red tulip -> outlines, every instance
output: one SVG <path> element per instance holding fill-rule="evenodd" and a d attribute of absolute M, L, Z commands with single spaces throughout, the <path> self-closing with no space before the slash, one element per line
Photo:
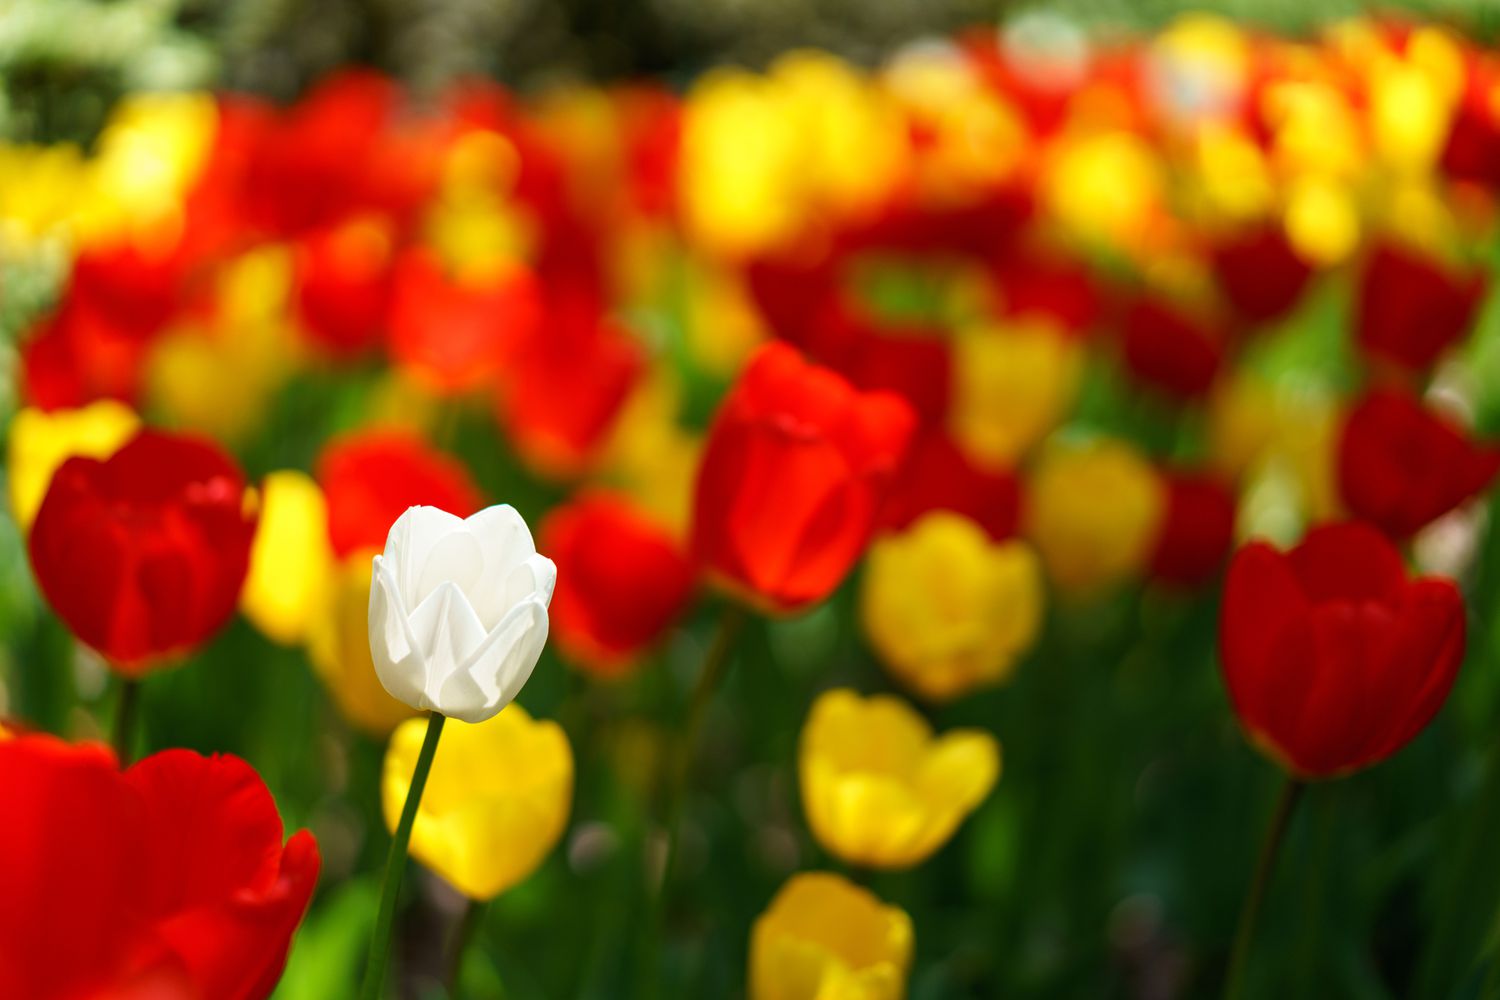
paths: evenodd
<path fill-rule="evenodd" d="M 1234 708 L 1251 741 L 1297 776 L 1313 778 L 1342 775 L 1376 763 L 1406 744 L 1427 724 L 1444 702 L 1463 656 L 1465 633 L 1464 603 L 1453 581 L 1433 577 L 1408 579 L 1397 548 L 1376 530 L 1358 522 L 1317 527 L 1293 550 L 1283 553 L 1263 542 L 1250 543 L 1236 552 L 1228 572 L 1220 623 L 1221 665 Z"/>
<path fill-rule="evenodd" d="M 1122 331 L 1124 359 L 1128 368 L 1140 381 L 1181 401 L 1203 396 L 1212 385 L 1221 365 L 1224 349 L 1221 335 L 1194 317 L 1154 300 L 1143 300 L 1130 305 L 1125 314 Z"/>
<path fill-rule="evenodd" d="M 382 340 L 389 301 L 393 235 L 388 224 L 367 215 L 309 234 L 301 240 L 297 248 L 295 304 L 300 319 L 310 338 L 328 353 L 338 358 L 358 355 L 371 349 Z"/>
<path fill-rule="evenodd" d="M 880 519 L 880 528 L 900 531 L 929 511 L 941 509 L 960 513 L 982 527 L 994 541 L 1003 541 L 1015 535 L 1020 521 L 1022 498 L 1021 482 L 1013 471 L 982 468 L 975 464 L 948 435 L 938 430 L 921 435 L 912 445 L 902 468 L 890 486 Z"/>
<path fill-rule="evenodd" d="M 493 383 L 518 341 L 530 335 L 540 323 L 540 300 L 536 279 L 522 267 L 500 274 L 464 279 L 446 273 L 442 263 L 430 250 L 412 249 L 403 254 L 396 263 L 389 332 L 391 353 L 396 362 L 420 380 L 445 393 L 462 393 Z"/>
<path fill-rule="evenodd" d="M 617 675 L 627 669 L 636 655 L 657 640 L 685 609 L 691 596 L 695 576 L 692 564 L 673 537 L 618 498 L 601 494 L 586 494 L 552 510 L 541 523 L 539 547 L 558 565 L 558 581 L 549 610 L 554 638 L 564 654 L 585 668 L 602 675 Z"/>
<path fill-rule="evenodd" d="M 80 640 L 97 650 L 120 672 L 135 676 L 204 644 L 232 616 L 246 572 L 257 517 L 246 505 L 244 477 L 230 458 L 208 440 L 145 430 L 108 459 L 71 457 L 56 471 L 32 527 L 28 548 L 38 584 L 52 607 Z"/>
<path fill-rule="evenodd" d="M 1166 483 L 1166 505 L 1161 528 L 1151 559 L 1150 571 L 1153 578 L 1166 583 L 1187 587 L 1199 585 L 1211 579 L 1223 564 L 1232 544 L 1236 510 L 1234 494 L 1220 482 L 1210 476 L 1168 473 L 1164 478 Z"/>
<path fill-rule="evenodd" d="M 325 494 L 328 508 L 329 538 L 334 552 L 341 558 L 362 549 L 383 547 L 391 526 L 409 506 L 433 506 L 464 518 L 481 508 L 481 495 L 461 461 L 437 451 L 415 435 L 399 431 L 374 431 L 343 437 L 327 445 L 317 461 L 316 477 Z"/>
<path fill-rule="evenodd" d="M 1310 266 L 1297 255 L 1279 226 L 1266 225 L 1254 229 L 1225 242 L 1215 249 L 1213 262 L 1224 296 L 1241 317 L 1255 323 L 1267 323 L 1285 314 L 1296 305 L 1312 274 Z"/>
<path fill-rule="evenodd" d="M 1486 488 L 1500 469 L 1500 450 L 1471 443 L 1456 425 L 1426 409 L 1413 397 L 1399 390 L 1379 389 L 1369 392 L 1353 409 L 1344 426 L 1338 453 L 1338 483 L 1344 503 L 1353 514 L 1374 524 L 1396 539 L 1405 539 Z"/>
<path fill-rule="evenodd" d="M 783 612 L 804 608 L 827 597 L 838 586 L 864 550 L 892 476 L 902 459 L 915 423 L 909 404 L 887 392 L 858 392 L 836 373 L 806 363 L 791 346 L 775 341 L 761 347 L 722 404 L 709 433 L 697 480 L 692 535 L 692 552 L 718 580 L 755 603 Z"/>
<path fill-rule="evenodd" d="M 204 757 L 185 749 L 160 752 L 121 772 L 109 750 L 97 745 L 69 745 L 49 736 L 20 736 L 0 742 L 0 787 L 6 790 L 6 820 L 0 827 L 0 997 L 45 1000 L 261 1000 L 271 993 L 282 973 L 291 938 L 305 912 L 318 877 L 320 858 L 313 836 L 302 830 L 283 845 L 283 829 L 270 793 L 250 766 L 234 756 Z"/>
<path fill-rule="evenodd" d="M 1430 368 L 1443 351 L 1467 335 L 1486 286 L 1483 273 L 1455 274 L 1414 252 L 1385 244 L 1373 252 L 1360 279 L 1355 310 L 1356 341 L 1363 351 L 1408 370 L 1421 372 Z"/>

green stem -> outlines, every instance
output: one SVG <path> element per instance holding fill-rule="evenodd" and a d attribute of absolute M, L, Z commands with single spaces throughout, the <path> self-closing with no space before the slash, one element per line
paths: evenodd
<path fill-rule="evenodd" d="M 486 905 L 484 901 L 466 898 L 464 911 L 454 930 L 449 950 L 446 984 L 448 998 L 455 1000 L 460 995 L 461 977 L 464 955 L 469 944 L 483 921 Z"/>
<path fill-rule="evenodd" d="M 675 765 L 664 806 L 665 854 L 655 892 L 648 892 L 648 912 L 642 927 L 645 946 L 638 968 L 643 994 L 651 997 L 658 993 L 656 982 L 664 936 L 665 910 L 678 858 L 679 828 L 696 749 L 709 706 L 727 668 L 734 641 L 746 619 L 746 612 L 738 604 L 725 604 L 719 619 L 714 637 L 705 655 L 691 696 L 686 718 L 670 760 Z"/>
<path fill-rule="evenodd" d="M 401 815 L 392 840 L 383 880 L 381 897 L 362 986 L 360 992 L 361 1000 L 377 1000 L 381 997 L 391 938 L 395 909 L 406 861 L 411 832 L 445 720 L 442 714 L 431 712 L 423 743 L 414 769 Z"/>
<path fill-rule="evenodd" d="M 1225 982 L 1224 1000 L 1237 1000 L 1243 993 L 1244 977 L 1258 916 L 1291 816 L 1305 786 L 1303 782 L 1291 776 L 1287 776 L 1282 786 L 1265 836 L 1252 880 L 1238 922 Z"/>
<path fill-rule="evenodd" d="M 139 712 L 141 681 L 137 678 L 123 677 L 116 706 L 112 742 L 114 750 L 121 767 L 126 767 L 132 762 L 136 722 Z"/>

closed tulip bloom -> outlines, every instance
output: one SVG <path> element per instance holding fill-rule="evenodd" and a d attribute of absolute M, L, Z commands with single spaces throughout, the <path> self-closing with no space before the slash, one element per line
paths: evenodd
<path fill-rule="evenodd" d="M 752 1000 L 901 1000 L 906 994 L 906 983 L 913 956 L 914 936 L 911 920 L 901 908 L 883 903 L 873 893 L 834 873 L 808 872 L 791 876 L 752 927 L 749 994 Z"/>
<path fill-rule="evenodd" d="M 303 641 L 323 612 L 334 561 L 327 530 L 327 504 L 315 480 L 300 471 L 285 470 L 269 474 L 262 483 L 259 522 L 251 552 L 250 567 L 239 601 L 244 615 L 272 640 L 289 646 Z"/>
<path fill-rule="evenodd" d="M 370 646 L 377 674 L 389 694 L 410 706 L 475 724 L 491 717 L 511 702 L 530 676 L 549 634 L 548 608 L 556 578 L 555 564 L 537 553 L 528 526 L 510 505 L 497 505 L 464 519 L 432 507 L 412 507 L 393 524 L 383 554 L 374 558 L 368 622 Z"/>
<path fill-rule="evenodd" d="M 1210 475 L 1170 472 L 1165 475 L 1165 508 L 1150 560 L 1150 575 L 1154 580 L 1181 587 L 1201 585 L 1214 577 L 1224 564 L 1234 540 L 1236 501 L 1230 489 Z"/>
<path fill-rule="evenodd" d="M 1454 423 L 1424 408 L 1416 398 L 1396 389 L 1377 389 L 1367 394 L 1349 414 L 1340 439 L 1338 454 L 1338 482 L 1343 501 L 1351 513 L 1377 526 L 1395 539 L 1405 539 L 1485 489 L 1500 470 L 1500 450 L 1474 443 Z"/>
<path fill-rule="evenodd" d="M 1457 274 L 1416 252 L 1387 244 L 1376 248 L 1366 264 L 1358 286 L 1354 321 L 1356 342 L 1364 352 L 1414 373 L 1427 370 L 1447 348 L 1466 337 L 1485 289 L 1485 278 L 1480 272 Z"/>
<path fill-rule="evenodd" d="M 1127 309 L 1122 323 L 1123 355 L 1125 363 L 1136 379 L 1176 400 L 1192 400 L 1202 397 L 1211 388 L 1222 364 L 1225 347 L 1223 334 L 1203 319 L 1160 301 L 1145 299 L 1133 304 Z"/>
<path fill-rule="evenodd" d="M 383 547 L 392 525 L 410 506 L 432 506 L 462 517 L 477 511 L 481 504 L 479 491 L 462 462 L 437 450 L 417 436 L 399 431 L 378 430 L 353 434 L 336 439 L 324 449 L 317 462 L 316 474 L 328 504 L 328 536 L 336 555 L 342 559 L 359 550 Z"/>
<path fill-rule="evenodd" d="M 96 650 L 120 672 L 137 677 L 168 658 L 185 654 L 205 643 L 233 615 L 247 569 L 257 519 L 241 473 L 228 456 L 208 440 L 145 430 L 106 460 L 72 456 L 56 471 L 28 538 L 31 561 L 39 585 L 51 606 L 79 639 Z"/>
<path fill-rule="evenodd" d="M 319 613 L 308 629 L 307 653 L 316 674 L 342 717 L 372 736 L 383 737 L 403 721 L 412 717 L 415 709 L 388 694 L 376 672 L 371 653 L 368 619 L 373 571 L 371 551 L 357 553 L 332 567 Z"/>
<path fill-rule="evenodd" d="M 119 997 L 183 1000 L 261 1000 L 270 995 L 281 975 L 291 938 L 307 907 L 318 877 L 320 859 L 314 838 L 304 830 L 283 843 L 283 827 L 270 793 L 250 766 L 236 758 L 169 749 L 121 771 L 109 751 L 97 745 L 69 745 L 49 736 L 24 735 L 0 741 L 0 787 L 6 788 L 6 822 L 0 825 L 0 883 L 6 888 L 0 911 L 0 997 L 42 1000 Z"/>
<path fill-rule="evenodd" d="M 947 700 L 1010 677 L 1019 657 L 1034 643 L 1044 607 L 1040 567 L 1030 547 L 1021 541 L 992 542 L 981 527 L 956 513 L 937 511 L 927 514 L 903 532 L 879 538 L 871 547 L 862 581 L 861 618 L 867 638 L 892 676 L 921 697 L 935 701 Z"/>
<path fill-rule="evenodd" d="M 1291 772 L 1305 778 L 1335 777 L 1375 764 L 1409 742 L 1442 706 L 1461 662 L 1465 640 L 1465 615 L 1461 596 L 1451 580 L 1432 577 L 1409 579 L 1395 546 L 1372 527 L 1355 522 L 1314 528 L 1296 548 L 1284 553 L 1263 542 L 1251 542 L 1236 553 L 1228 572 L 1220 623 L 1220 649 L 1223 672 L 1233 706 L 1252 743 Z"/>
<path fill-rule="evenodd" d="M 69 457 L 78 455 L 104 459 L 122 446 L 139 428 L 139 418 L 126 405 L 110 400 L 101 400 L 78 409 L 48 411 L 32 408 L 22 409 L 11 421 L 8 440 L 7 473 L 12 514 L 23 532 L 28 530 L 57 468 Z"/>
<path fill-rule="evenodd" d="M 1312 268 L 1295 250 L 1279 225 L 1261 224 L 1252 227 L 1225 240 L 1214 248 L 1212 262 L 1224 297 L 1239 316 L 1252 323 L 1265 324 L 1285 315 L 1297 304 L 1312 275 Z"/>
<path fill-rule="evenodd" d="M 415 858 L 471 899 L 488 900 L 526 879 L 539 866 L 564 833 L 571 809 L 574 763 L 567 737 L 556 722 L 532 719 L 520 705 L 511 705 L 503 712 L 473 726 L 450 727 L 437 750 L 412 833 L 410 851 Z M 425 720 L 415 719 L 402 724 L 392 736 L 385 758 L 382 787 L 386 824 L 395 828 L 424 738 Z"/>
<path fill-rule="evenodd" d="M 955 341 L 953 405 L 948 424 L 957 444 L 974 459 L 990 467 L 1012 467 L 1068 416 L 1074 404 L 1083 372 L 1084 348 L 1079 339 L 1051 319 L 1032 315 L 998 327 L 964 331 Z"/>
<path fill-rule="evenodd" d="M 786 344 L 772 343 L 761 348 L 723 402 L 709 434 L 697 480 L 692 535 L 693 553 L 720 582 L 759 606 L 782 612 L 801 610 L 826 598 L 842 581 L 863 552 L 893 474 L 902 459 L 914 422 L 908 403 L 886 392 L 859 393 L 835 373 L 806 363 Z"/>
<path fill-rule="evenodd" d="M 899 699 L 880 695 L 864 698 L 849 689 L 834 689 L 818 697 L 801 733 L 799 767 L 803 806 L 812 831 L 824 849 L 849 864 L 885 869 L 907 869 L 925 860 L 948 841 L 964 818 L 983 801 L 1000 775 L 1000 747 L 990 734 L 976 730 L 955 730 L 936 738 L 922 717 Z"/>
<path fill-rule="evenodd" d="M 1144 572 L 1163 516 L 1166 498 L 1160 478 L 1147 460 L 1128 444 L 1117 441 L 1101 440 L 1079 444 L 1058 445 L 1046 451 L 1031 477 L 1025 533 L 1036 547 L 1052 581 L 1064 592 L 1075 597 L 1088 596 Z"/>
<path fill-rule="evenodd" d="M 612 677 L 629 669 L 638 654 L 660 638 L 687 607 L 695 580 L 694 567 L 673 537 L 621 499 L 605 494 L 586 494 L 550 511 L 540 527 L 540 540 L 558 566 L 558 584 L 550 609 L 550 619 L 559 649 L 572 661 L 593 673 Z"/>

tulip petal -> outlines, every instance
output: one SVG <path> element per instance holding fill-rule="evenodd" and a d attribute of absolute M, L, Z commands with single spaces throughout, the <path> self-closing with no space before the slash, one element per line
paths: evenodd
<path fill-rule="evenodd" d="M 1289 558 L 1264 542 L 1251 542 L 1234 556 L 1227 575 L 1221 615 L 1220 658 L 1226 685 L 1238 716 L 1253 730 L 1265 728 L 1271 715 L 1288 704 L 1282 696 L 1269 690 L 1269 685 L 1286 671 L 1277 671 L 1273 655 L 1286 629 L 1305 615 L 1309 608 Z"/>
<path fill-rule="evenodd" d="M 415 708 L 426 707 L 423 693 L 427 685 L 428 670 L 410 626 L 407 610 L 386 558 L 377 555 L 373 561 L 373 577 L 369 600 L 368 635 L 371 658 L 381 683 L 392 697 Z"/>
<path fill-rule="evenodd" d="M 548 621 L 546 606 L 539 600 L 528 600 L 514 607 L 506 617 L 477 647 L 456 672 L 444 681 L 439 693 L 444 713 L 473 724 L 493 716 L 513 700 L 530 677 L 547 639 Z"/>
<path fill-rule="evenodd" d="M 427 595 L 418 593 L 418 585 L 427 555 L 439 539 L 460 527 L 464 523 L 462 518 L 435 507 L 414 505 L 403 512 L 390 529 L 384 552 L 385 557 L 398 571 L 399 592 L 406 608 L 416 608 Z"/>

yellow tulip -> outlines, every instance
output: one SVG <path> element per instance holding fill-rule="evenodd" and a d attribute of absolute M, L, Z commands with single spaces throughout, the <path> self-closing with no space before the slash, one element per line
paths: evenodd
<path fill-rule="evenodd" d="M 1083 366 L 1083 350 L 1078 341 L 1043 320 L 1025 320 L 1004 326 L 977 328 L 961 332 L 955 343 L 953 408 L 949 427 L 967 452 L 988 465 L 1010 467 L 1068 415 L 1076 396 Z"/>
<path fill-rule="evenodd" d="M 74 456 L 104 458 L 114 453 L 138 430 L 140 421 L 134 412 L 121 403 L 105 400 L 77 409 L 46 412 L 32 408 L 21 410 L 13 419 L 9 433 L 7 462 L 11 510 L 23 532 L 29 529 L 56 470 L 68 458 Z"/>
<path fill-rule="evenodd" d="M 1026 533 L 1035 545 L 1052 580 L 1061 591 L 1072 596 L 1087 596 L 1141 572 L 1157 535 L 1164 512 L 1165 499 L 1162 481 L 1145 457 L 1123 441 L 1097 440 L 1086 443 L 1054 446 L 1046 451 L 1034 472 L 1028 499 Z"/>
<path fill-rule="evenodd" d="M 528 877 L 557 843 L 566 826 L 571 806 L 574 766 L 570 746 L 562 729 L 550 720 L 533 720 L 520 705 L 513 703 L 493 717 L 475 726 L 452 721 L 439 744 L 412 832 L 410 854 L 471 899 L 489 900 Z M 394 828 L 405 800 L 427 726 L 426 719 L 411 719 L 395 730 L 387 750 L 382 784 L 385 819 Z"/>
<path fill-rule="evenodd" d="M 403 721 L 413 717 L 413 709 L 391 696 L 380 682 L 372 661 L 368 636 L 368 611 L 374 551 L 355 552 L 334 568 L 321 612 L 308 627 L 308 651 L 313 667 L 341 714 L 349 721 L 372 735 L 383 736 Z"/>
<path fill-rule="evenodd" d="M 323 615 L 334 558 L 328 538 L 326 501 L 315 480 L 300 471 L 286 470 L 270 473 L 262 484 L 259 522 L 251 551 L 250 564 L 240 600 L 242 612 L 262 632 L 277 643 L 291 645 L 304 641 L 314 621 Z"/>
<path fill-rule="evenodd" d="M 913 928 L 909 917 L 901 908 L 885 904 L 868 891 L 833 873 L 809 872 L 792 876 L 754 924 L 751 941 L 749 994 L 752 1000 L 899 1000 L 904 997 L 913 950 Z"/>
<path fill-rule="evenodd" d="M 916 694 L 933 701 L 947 700 L 1009 677 L 1019 656 L 1034 642 L 1041 621 L 1043 601 L 1040 571 L 1034 552 L 1023 541 L 992 542 L 982 528 L 958 514 L 934 510 L 902 533 L 878 539 L 870 549 L 863 578 L 861 610 L 865 634 L 889 671 Z"/>
<path fill-rule="evenodd" d="M 916 865 L 938 850 L 991 790 L 1000 773 L 1000 747 L 992 736 L 979 730 L 955 730 L 936 738 L 920 715 L 898 698 L 880 695 L 864 698 L 849 689 L 834 689 L 819 696 L 800 735 L 799 767 L 803 805 L 811 829 L 824 849 L 850 864 L 894 870 Z"/>

